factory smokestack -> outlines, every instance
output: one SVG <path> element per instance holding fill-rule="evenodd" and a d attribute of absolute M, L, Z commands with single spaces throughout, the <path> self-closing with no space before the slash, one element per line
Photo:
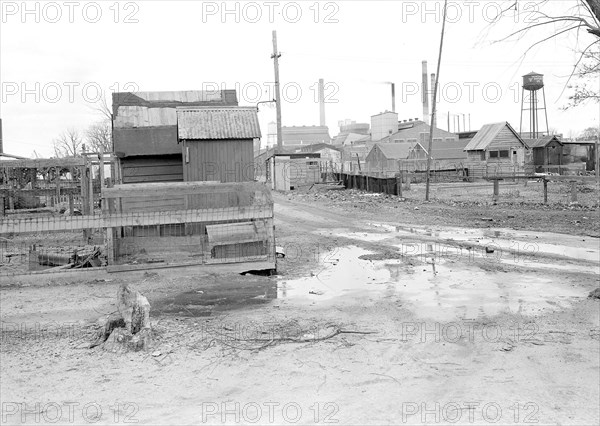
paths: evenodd
<path fill-rule="evenodd" d="M 395 88 L 395 84 L 393 83 L 391 83 L 391 87 L 392 103 L 392 112 L 396 112 L 396 101 Z"/>
<path fill-rule="evenodd" d="M 320 126 L 326 126 L 325 110 L 324 89 L 324 81 L 323 79 L 319 79 L 319 94 L 320 116 Z"/>
<path fill-rule="evenodd" d="M 431 75 L 431 89 L 432 103 L 433 103 L 433 94 L 435 90 L 435 85 L 436 75 L 437 74 L 433 73 Z M 437 116 L 434 117 L 433 126 L 434 128 L 437 127 Z M 434 107 L 433 104 L 432 105 L 432 109 Z"/>
<path fill-rule="evenodd" d="M 427 61 L 422 61 L 422 91 L 423 113 L 423 121 L 427 123 L 430 121 L 429 112 L 429 99 L 428 80 Z"/>

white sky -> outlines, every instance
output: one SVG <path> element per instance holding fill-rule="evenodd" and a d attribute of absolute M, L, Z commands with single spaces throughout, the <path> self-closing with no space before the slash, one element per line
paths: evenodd
<path fill-rule="evenodd" d="M 160 1 L 25 2 L 32 13 L 23 15 L 22 1 L 0 1 L 0 79 L 2 83 L 1 116 L 3 120 L 5 152 L 30 157 L 35 149 L 43 157 L 52 155 L 52 139 L 69 126 L 82 130 L 102 117 L 92 109 L 98 87 L 108 94 L 113 90 L 197 90 L 216 84 L 229 88 L 247 88 L 238 97 L 242 106 L 268 100 L 273 81 L 272 30 L 278 30 L 281 82 L 288 90 L 283 103 L 283 125 L 319 125 L 319 108 L 315 99 L 317 79 L 324 78 L 328 84 L 327 122 L 332 136 L 338 133 L 338 121 L 348 118 L 361 122 L 370 122 L 370 116 L 391 108 L 390 81 L 396 82 L 396 108 L 400 119 L 422 117 L 421 93 L 403 96 L 403 90 L 421 84 L 421 60 L 429 60 L 429 73 L 435 72 L 441 27 L 441 2 L 359 1 L 238 2 Z M 556 29 L 548 25 L 517 42 L 490 43 L 525 25 L 527 15 L 490 25 L 499 7 L 506 6 L 507 1 L 453 1 L 447 28 L 441 72 L 442 98 L 437 109 L 442 113 L 470 114 L 473 130 L 486 123 L 507 120 L 518 130 L 520 118 L 521 76 L 534 70 L 545 75 L 549 125 L 568 136 L 579 134 L 584 128 L 599 125 L 599 107 L 593 104 L 567 111 L 560 110 L 568 101 L 569 89 L 561 93 L 577 56 L 574 48 L 586 46 L 594 39 L 588 34 L 561 36 L 534 49 L 523 58 L 524 51 L 533 42 L 550 35 Z M 261 104 L 260 117 L 265 140 L 268 122 L 275 119 L 275 109 Z M 551 7 L 564 13 L 576 1 L 553 1 Z M 239 14 L 222 15 L 225 3 L 231 11 L 238 7 Z M 446 128 L 446 116 L 439 116 L 439 127 Z M 260 99 L 255 90 L 258 86 L 263 89 Z M 96 10 L 103 12 L 96 23 Z M 425 8 L 435 12 L 423 16 Z M 253 24 L 258 12 L 263 15 Z M 297 100 L 296 89 L 303 91 Z M 473 85 L 471 100 L 468 87 Z"/>

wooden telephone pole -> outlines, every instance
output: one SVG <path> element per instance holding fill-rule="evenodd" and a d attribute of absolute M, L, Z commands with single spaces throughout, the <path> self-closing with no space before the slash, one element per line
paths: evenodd
<path fill-rule="evenodd" d="M 437 94 L 438 88 L 443 46 L 447 11 L 447 0 L 445 0 L 443 12 L 443 21 L 439 53 L 435 83 L 435 87 L 433 89 L 433 100 L 429 138 L 429 143 L 427 153 L 427 163 L 426 186 L 426 191 L 425 200 L 429 202 L 430 182 L 430 174 L 432 154 L 433 142 L 434 126 L 436 122 L 436 112 Z"/>
<path fill-rule="evenodd" d="M 282 133 L 281 110 L 280 83 L 279 74 L 279 58 L 282 55 L 278 52 L 277 45 L 277 35 L 275 30 L 272 32 L 273 36 L 273 53 L 271 57 L 274 61 L 275 85 L 276 114 L 277 116 L 276 120 L 277 124 L 277 148 L 276 152 L 282 150 Z"/>

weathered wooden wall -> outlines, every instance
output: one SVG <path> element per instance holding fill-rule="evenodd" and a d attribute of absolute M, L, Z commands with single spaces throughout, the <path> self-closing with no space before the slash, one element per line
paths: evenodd
<path fill-rule="evenodd" d="M 218 181 L 223 183 L 234 182 L 245 182 L 254 180 L 254 169 L 253 140 L 249 139 L 241 140 L 219 140 L 183 141 L 182 145 L 183 153 L 183 178 L 185 182 L 198 181 Z"/>

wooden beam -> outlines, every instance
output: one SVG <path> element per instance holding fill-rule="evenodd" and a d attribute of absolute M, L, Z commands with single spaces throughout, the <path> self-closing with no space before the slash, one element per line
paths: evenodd
<path fill-rule="evenodd" d="M 102 194 L 104 198 L 139 197 L 149 197 L 171 195 L 188 195 L 214 193 L 224 193 L 245 192 L 266 191 L 267 189 L 264 185 L 256 182 L 224 183 L 209 181 L 203 181 L 201 182 L 187 182 L 157 183 L 116 185 L 112 188 L 106 188 Z"/>
<path fill-rule="evenodd" d="M 6 161 L 1 163 L 2 167 L 13 168 L 27 168 L 36 169 L 54 167 L 75 167 L 84 165 L 84 158 L 79 158 L 46 159 L 36 159 L 16 160 Z"/>
<path fill-rule="evenodd" d="M 233 207 L 214 209 L 186 210 L 167 212 L 119 213 L 103 216 L 66 216 L 31 218 L 9 219 L 0 222 L 0 234 L 19 233 L 57 232 L 72 231 L 95 228 L 109 228 L 129 226 L 148 226 L 185 223 L 193 223 L 237 220 L 268 219 L 273 217 L 273 206 L 264 205 L 262 206 Z"/>

